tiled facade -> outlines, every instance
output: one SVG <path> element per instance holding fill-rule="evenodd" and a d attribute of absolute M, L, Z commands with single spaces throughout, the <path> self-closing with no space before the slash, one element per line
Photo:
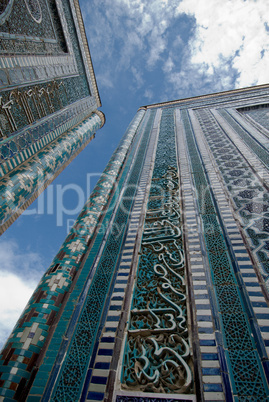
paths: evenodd
<path fill-rule="evenodd" d="M 133 119 L 75 224 L 29 302 L 2 353 L 0 381 L 2 400 L 53 401 L 115 401 L 119 402 L 206 401 L 269 401 L 269 290 L 268 286 L 269 214 L 268 185 L 269 136 L 266 109 L 269 102 L 269 85 L 141 107 Z"/>
<path fill-rule="evenodd" d="M 104 115 L 96 110 L 101 105 L 80 11 L 78 0 L 24 0 L 26 1 L 11 0 L 2 2 L 0 13 L 0 160 L 1 211 L 0 234 L 4 231 L 60 172 L 83 147 L 92 140 L 97 129 L 104 125 Z M 55 150 L 60 143 L 68 142 L 70 136 L 72 152 L 53 153 L 51 148 Z M 76 126 L 87 123 L 87 135 L 82 139 L 78 137 L 74 142 L 74 137 L 78 131 Z M 44 159 L 49 154 L 52 158 L 50 162 L 54 167 L 48 171 L 46 166 L 42 167 Z M 24 193 L 27 171 L 31 181 L 31 192 Z M 35 171 L 39 163 L 39 172 Z"/>

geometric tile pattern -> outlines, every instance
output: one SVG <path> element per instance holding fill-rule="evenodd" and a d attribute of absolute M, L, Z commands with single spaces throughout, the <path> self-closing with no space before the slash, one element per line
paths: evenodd
<path fill-rule="evenodd" d="M 267 149 L 269 145 L 269 141 L 264 134 L 258 131 L 255 127 L 251 126 L 247 120 L 235 111 L 230 109 L 224 111 L 229 113 L 224 113 L 224 117 L 222 117 L 223 110 L 222 109 L 218 110 L 211 110 L 214 116 L 217 121 L 221 126 L 227 135 L 233 143 L 240 151 L 243 156 L 250 164 L 255 173 L 264 184 L 264 185 L 269 186 L 269 169 L 265 166 L 266 162 L 266 158 L 260 157 L 259 148 Z M 244 141 L 244 137 L 239 134 L 242 129 L 248 132 L 255 140 L 257 146 L 253 146 L 252 141 L 248 143 Z M 227 116 L 231 117 L 233 122 L 236 123 L 233 128 L 226 118 Z M 236 130 L 239 126 L 240 130 Z M 263 159 L 265 163 L 261 160 Z"/>
<path fill-rule="evenodd" d="M 2 140 L 0 146 L 0 176 L 2 177 L 6 174 L 11 171 L 32 156 L 37 152 L 68 130 L 79 124 L 83 120 L 88 118 L 94 108 L 94 101 L 92 97 L 88 97 L 76 102 L 62 110 L 42 120 L 39 124 L 35 123 L 25 129 L 19 130 L 16 135 L 10 137 Z"/>
<path fill-rule="evenodd" d="M 269 286 L 269 252 L 267 245 L 269 238 L 268 218 L 269 216 L 269 199 L 268 190 L 253 172 L 248 162 L 219 125 L 212 114 L 208 111 L 196 111 L 198 119 L 209 146 L 219 168 L 235 210 L 242 226 L 247 240 L 258 265 L 260 272 L 263 277 L 267 287 Z M 268 162 L 269 152 L 262 148 L 262 152 L 261 156 L 266 163 L 266 155 Z M 254 148 L 256 153 L 259 151 Z"/>
<path fill-rule="evenodd" d="M 4 176 L 0 183 L 1 205 L 0 219 L 1 231 L 3 231 L 18 217 L 34 198 L 52 181 L 55 176 L 76 154 L 85 145 L 89 142 L 101 125 L 101 118 L 96 114 L 94 114 L 86 120 L 85 120 L 73 129 L 69 130 L 37 153 L 29 162 L 24 163 L 10 173 Z"/>
<path fill-rule="evenodd" d="M 98 223 L 106 206 L 117 179 L 120 173 L 130 145 L 132 142 L 138 126 L 145 112 L 141 110 L 132 121 L 118 148 L 112 156 L 104 172 L 100 178 L 93 192 L 81 212 L 76 222 L 63 245 L 46 273 L 45 273 L 13 332 L 10 336 L 2 352 L 0 385 L 2 386 L 0 394 L 7 397 L 14 397 L 16 390 L 20 394 L 31 374 L 33 368 L 59 310 L 77 273 L 83 256 L 93 236 Z M 14 367 L 19 367 L 24 371 L 20 373 L 22 378 L 18 377 L 14 372 Z M 28 328 L 32 329 L 28 335 Z"/>
<path fill-rule="evenodd" d="M 245 143 L 258 157 L 267 168 L 268 170 L 269 166 L 268 149 L 258 140 L 257 136 L 253 137 L 249 131 L 248 133 L 248 130 L 242 128 L 242 126 L 233 118 L 231 116 L 226 110 L 221 110 L 220 108 L 219 112 L 236 132 L 238 135 Z M 268 146 L 268 141 L 267 144 Z"/>
<path fill-rule="evenodd" d="M 260 125 L 266 129 L 269 130 L 269 113 L 268 115 L 269 110 L 268 103 L 266 106 L 262 108 L 252 109 L 251 108 L 243 113 L 250 117 L 254 120 Z"/>
<path fill-rule="evenodd" d="M 11 12 L 6 20 L 1 25 L 1 41 L 6 41 L 6 48 L 13 47 L 6 52 L 1 52 L 0 63 L 0 86 L 1 90 L 0 113 L 0 130 L 1 136 L 9 136 L 39 120 L 48 116 L 81 99 L 93 95 L 95 106 L 92 110 L 96 109 L 100 104 L 95 88 L 95 78 L 91 70 L 91 62 L 89 58 L 85 60 L 83 48 L 85 44 L 79 36 L 80 31 L 83 35 L 84 28 L 80 21 L 80 12 L 77 8 L 77 1 L 73 0 L 68 3 L 58 0 L 35 2 L 35 10 L 41 10 L 41 21 L 37 22 L 29 11 L 34 9 L 26 6 L 26 1 L 22 4 L 11 1 Z M 54 46 L 54 50 L 48 49 Z M 31 57 L 27 56 L 30 51 Z M 20 17 L 24 15 L 24 20 Z"/>
<path fill-rule="evenodd" d="M 255 344 L 249 322 L 248 312 L 244 306 L 244 299 L 236 275 L 237 268 L 233 257 L 226 241 L 226 236 L 221 222 L 217 205 L 214 201 L 214 197 L 208 179 L 201 154 L 202 150 L 198 148 L 192 129 L 187 112 L 183 111 L 182 117 L 190 159 L 192 167 L 195 187 L 197 192 L 197 202 L 203 225 L 203 233 L 210 269 L 219 314 L 220 327 L 222 332 L 225 351 L 225 357 L 229 368 L 231 385 L 234 395 L 238 394 L 243 398 L 248 398 L 254 395 L 258 398 L 267 398 L 269 391 L 258 352 L 255 348 Z M 217 143 L 221 149 L 226 151 L 222 144 Z M 249 366 L 250 370 L 245 370 L 246 366 Z M 204 111 L 199 114 L 207 112 Z"/>
<path fill-rule="evenodd" d="M 247 249 L 245 246 L 246 240 L 243 232 L 238 229 L 234 215 L 234 211 L 230 202 L 226 187 L 221 175 L 214 163 L 214 158 L 208 149 L 207 142 L 198 126 L 197 122 L 193 114 L 192 117 L 192 123 L 197 134 L 197 140 L 199 147 L 202 151 L 211 185 L 219 207 L 222 221 L 229 239 L 229 248 L 233 253 L 234 259 L 236 260 L 238 267 L 237 275 L 239 279 L 244 297 L 249 318 L 249 322 L 255 339 L 256 344 L 267 378 L 269 378 L 268 370 L 269 364 L 269 311 L 267 293 L 263 281 L 249 256 Z M 243 143 L 235 143 L 243 153 Z M 250 154 L 246 159 L 256 166 Z M 222 127 L 226 126 L 221 121 Z"/>

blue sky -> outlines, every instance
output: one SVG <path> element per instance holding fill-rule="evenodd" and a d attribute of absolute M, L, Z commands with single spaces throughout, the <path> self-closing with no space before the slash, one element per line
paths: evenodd
<path fill-rule="evenodd" d="M 93 189 L 94 183 L 105 166 L 137 109 L 142 105 L 261 84 L 269 83 L 269 26 L 267 1 L 261 0 L 149 0 L 80 0 L 93 63 L 106 120 L 105 126 L 97 132 L 96 137 L 39 198 L 6 232 L 0 239 L 0 258 L 1 262 L 0 277 L 0 346 L 10 332 L 40 278 L 49 265 L 65 238 L 68 228 L 78 214 L 86 199 L 86 193 Z"/>

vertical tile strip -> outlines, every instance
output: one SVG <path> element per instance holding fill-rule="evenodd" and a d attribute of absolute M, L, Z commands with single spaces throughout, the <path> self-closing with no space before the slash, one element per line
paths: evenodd
<path fill-rule="evenodd" d="M 222 377 L 227 378 L 227 368 L 221 358 L 224 354 L 223 346 L 217 341 L 221 338 L 219 321 L 216 316 L 217 312 L 217 308 L 214 296 L 213 286 L 209 270 L 208 262 L 205 256 L 206 252 L 202 234 L 203 233 L 202 224 L 199 217 L 199 208 L 197 202 L 197 196 L 192 175 L 192 168 L 187 149 L 184 128 L 181 118 L 180 110 L 176 109 L 176 120 L 178 144 L 178 153 L 182 187 L 182 192 L 185 214 L 185 220 L 184 231 L 191 276 L 193 285 L 194 301 L 191 307 L 194 311 L 198 334 L 198 354 L 197 359 L 200 363 L 202 372 L 203 394 L 204 399 L 208 401 L 213 400 L 220 400 L 224 401 L 227 395 L 232 395 L 228 378 L 225 385 L 226 390 L 224 394 Z"/>
<path fill-rule="evenodd" d="M 97 351 L 88 371 L 88 380 L 86 380 L 84 393 L 87 401 L 98 401 L 104 400 L 106 393 L 111 393 L 109 381 L 111 379 L 115 388 L 115 371 L 118 365 L 119 359 L 119 350 L 122 343 L 123 331 L 122 329 L 126 321 L 126 305 L 130 296 L 130 284 L 132 283 L 134 274 L 132 267 L 137 256 L 139 239 L 141 236 L 141 218 L 143 218 L 143 210 L 145 207 L 145 200 L 147 197 L 147 188 L 152 172 L 152 168 L 156 147 L 156 138 L 158 135 L 158 128 L 161 112 L 157 111 L 151 134 L 146 156 L 136 194 L 134 200 L 134 204 L 131 213 L 126 237 L 122 247 L 120 260 L 114 287 L 112 292 L 107 314 L 104 321 L 102 334 L 100 340 L 97 340 Z"/>
<path fill-rule="evenodd" d="M 221 161 L 222 155 L 210 140 L 210 135 L 204 133 L 195 116 L 194 113 L 190 112 L 194 129 L 200 136 L 196 138 L 200 148 L 204 153 L 205 164 L 215 196 L 220 210 L 220 214 L 225 227 L 229 241 L 229 248 L 232 252 L 237 263 L 239 271 L 237 275 L 241 284 L 241 291 L 243 292 L 250 322 L 255 338 L 256 345 L 262 361 L 267 378 L 269 378 L 268 346 L 269 332 L 268 322 L 269 312 L 267 292 L 262 278 L 258 269 L 250 258 L 246 245 L 249 241 L 246 237 L 243 230 L 239 230 L 235 217 L 235 208 L 233 203 L 228 202 L 236 193 L 232 185 L 227 186 L 224 179 L 227 174 L 223 175 L 223 170 Z M 229 164 L 238 158 L 236 151 L 233 147 L 231 158 L 229 154 Z M 237 138 L 236 145 L 244 155 L 244 145 Z M 248 173 L 248 166 L 246 163 L 243 169 L 246 176 Z M 229 136 L 237 136 L 229 130 Z M 214 129 L 214 138 L 216 135 L 217 131 Z M 244 221 L 239 219 L 242 226 Z M 222 126 L 227 130 L 227 126 L 223 125 Z M 219 140 L 216 144 L 220 145 Z M 216 112 L 213 113 L 216 118 Z M 252 250 L 252 259 L 254 254 Z M 245 160 L 250 161 L 250 158 Z"/>
<path fill-rule="evenodd" d="M 268 395 L 268 386 L 258 351 L 256 347 L 251 326 L 249 320 L 249 312 L 246 307 L 245 299 L 241 289 L 238 265 L 230 248 L 226 233 L 210 183 L 206 167 L 208 162 L 203 148 L 199 149 L 197 143 L 199 137 L 196 126 L 194 132 L 187 112 L 183 111 L 182 116 L 188 147 L 198 199 L 199 212 L 203 223 L 203 231 L 215 294 L 217 300 L 221 329 L 223 336 L 225 355 L 228 364 L 233 393 L 240 398 L 252 396 L 265 399 Z M 217 180 L 215 184 L 218 187 Z"/>
<path fill-rule="evenodd" d="M 189 347 L 188 325 L 189 321 L 187 314 L 185 264 L 183 244 L 181 212 L 179 202 L 179 181 L 175 142 L 174 108 L 163 109 L 156 155 L 147 208 L 135 285 L 134 287 L 125 347 L 121 379 L 122 383 L 122 394 L 124 389 L 129 394 L 139 392 L 139 397 L 144 391 L 144 397 L 150 393 L 157 398 L 168 395 L 174 398 L 178 395 L 189 394 L 193 395 L 193 384 L 192 359 Z"/>

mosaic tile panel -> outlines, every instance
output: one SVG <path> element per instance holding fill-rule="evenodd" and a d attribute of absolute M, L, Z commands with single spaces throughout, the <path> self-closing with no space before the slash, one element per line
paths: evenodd
<path fill-rule="evenodd" d="M 146 215 L 136 282 L 133 294 L 121 381 L 124 388 L 137 391 L 180 394 L 193 392 L 193 383 L 192 364 L 188 337 L 185 282 L 185 263 L 182 239 L 180 207 L 178 202 L 179 190 L 175 144 L 174 121 L 174 109 L 165 109 L 162 115 L 159 138 Z"/>
<path fill-rule="evenodd" d="M 258 108 L 256 108 L 250 109 L 241 113 L 245 114 L 255 121 L 264 128 L 269 131 L 269 105 L 267 104 L 263 105 L 265 106 L 261 106 Z"/>
<path fill-rule="evenodd" d="M 68 130 L 72 128 L 90 116 L 91 112 L 95 107 L 92 97 L 87 97 L 58 112 L 53 114 L 53 117 L 43 119 L 38 123 L 33 123 L 26 131 L 25 129 L 21 130 L 14 135 L 3 140 L 0 145 L 0 176 L 2 177 L 28 159 L 45 146 L 54 140 Z"/>
<path fill-rule="evenodd" d="M 238 109 L 229 109 L 231 108 L 227 109 L 226 110 L 233 119 L 245 130 L 255 139 L 267 149 L 268 149 L 269 145 L 269 131 L 245 114 L 240 113 L 240 108 Z"/>
<path fill-rule="evenodd" d="M 33 154 L 34 145 L 51 127 L 53 120 L 59 120 L 59 111 L 65 109 L 61 116 L 63 125 L 67 116 L 66 124 L 70 123 L 70 110 L 73 114 L 77 106 L 70 108 L 66 117 L 66 107 L 82 100 L 82 105 L 87 98 L 88 106 L 88 115 L 80 116 L 81 120 L 89 116 L 91 112 L 101 105 L 92 65 L 80 10 L 77 0 L 66 1 L 58 0 L 35 0 L 35 2 L 12 0 L 3 6 L 0 17 L 1 21 L 0 43 L 9 53 L 0 55 L 0 84 L 4 89 L 0 95 L 0 141 L 5 143 L 1 153 L 4 160 L 13 159 L 9 166 L 18 165 L 21 160 L 30 156 L 20 150 L 27 149 Z M 20 137 L 9 142 L 5 139 L 15 135 Z M 39 13 L 41 20 L 37 20 L 33 17 L 34 13 Z M 13 51 L 7 48 L 9 44 L 14 47 Z M 17 12 L 21 7 L 25 12 Z M 30 52 L 31 57 L 26 56 L 26 52 Z M 54 50 L 47 48 L 54 45 Z M 16 153 L 18 157 L 14 160 Z M 3 45 L 4 40 L 7 44 Z"/>
<path fill-rule="evenodd" d="M 135 117 L 128 128 L 126 133 L 112 157 L 89 199 L 82 210 L 75 224 L 54 260 L 40 282 L 13 332 L 10 336 L 2 352 L 1 359 L 0 395 L 7 397 L 13 397 L 22 393 L 23 389 L 27 390 L 26 386 L 33 367 L 36 362 L 53 323 L 80 266 L 81 261 L 94 234 L 96 228 L 109 199 L 129 149 L 145 111 L 141 110 Z M 16 367 L 21 367 L 25 370 L 18 377 L 14 371 Z M 37 335 L 32 337 L 34 331 L 37 331 Z M 41 367 L 45 369 L 45 364 Z"/>
<path fill-rule="evenodd" d="M 235 129 L 232 128 L 225 118 L 220 115 L 219 111 L 215 110 L 211 110 L 213 115 L 217 122 L 228 136 L 233 143 L 240 151 L 242 155 L 248 162 L 259 179 L 263 183 L 265 187 L 269 187 L 269 171 L 257 153 L 253 150 L 251 146 L 247 145 L 242 139 Z M 261 144 L 266 148 L 269 146 L 269 142 L 267 138 L 247 121 L 243 118 L 236 112 L 229 109 L 229 113 L 241 127 L 245 129 Z"/>
<path fill-rule="evenodd" d="M 243 129 L 241 125 L 225 110 L 219 110 L 220 115 L 224 117 L 240 137 L 249 147 L 258 157 L 268 169 L 269 167 L 269 151 L 264 146 L 258 139 L 256 136 L 256 138 L 249 132 L 245 129 Z"/>
<path fill-rule="evenodd" d="M 201 152 L 205 166 L 214 196 L 217 202 L 221 220 L 224 226 L 229 246 L 229 250 L 236 267 L 236 275 L 241 288 L 242 294 L 250 325 L 264 370 L 268 381 L 269 377 L 268 372 L 269 357 L 268 350 L 268 339 L 269 327 L 265 325 L 269 323 L 269 309 L 266 297 L 266 292 L 264 292 L 264 285 L 248 254 L 248 251 L 244 243 L 244 238 L 243 233 L 239 231 L 232 207 L 229 201 L 225 187 L 210 151 L 198 122 L 193 112 L 189 111 L 191 118 L 193 127 L 196 134 L 197 143 Z M 241 141 L 238 146 L 242 151 L 243 145 Z"/>
<path fill-rule="evenodd" d="M 31 161 L 23 164 L 3 178 L 0 183 L 0 192 L 1 196 L 0 207 L 0 232 L 3 232 L 24 210 L 29 200 L 33 200 L 53 179 L 59 170 L 65 166 L 81 147 L 89 142 L 95 133 L 101 127 L 101 118 L 95 114 L 73 129 L 64 134 L 34 156 Z"/>
<path fill-rule="evenodd" d="M 37 83 L 34 87 L 28 86 L 10 91 L 1 92 L 0 101 L 0 142 L 12 135 L 17 134 L 17 131 L 22 130 L 35 122 L 52 114 L 77 101 L 90 95 L 86 82 L 82 82 L 82 78 L 77 78 L 71 79 L 49 81 L 41 84 Z"/>
<path fill-rule="evenodd" d="M 28 54 L 32 55 L 36 54 L 41 55 L 54 54 L 59 55 L 67 52 L 67 48 L 60 20 L 56 7 L 55 1 L 50 0 L 46 1 L 38 1 L 32 2 L 28 0 L 21 2 L 15 1 L 7 1 L 1 9 L 0 20 L 1 25 L 0 42 L 0 54 Z"/>
<path fill-rule="evenodd" d="M 11 0 L 9 4 L 9 14 L 4 10 L 2 14 L 2 20 L 0 36 L 0 87 L 5 88 L 19 86 L 23 84 L 38 83 L 64 77 L 68 78 L 72 76 L 76 82 L 75 75 L 81 74 L 81 78 L 86 75 L 91 91 L 100 107 L 100 101 L 91 62 L 89 55 L 85 58 L 83 53 L 88 53 L 88 43 L 84 40 L 85 33 L 80 11 L 77 0 L 72 0 L 68 2 L 60 0 L 36 0 L 33 4 L 27 0 L 23 2 Z M 39 22 L 35 21 L 29 10 L 39 10 L 42 16 Z M 84 65 L 81 62 L 81 55 L 79 51 L 81 49 Z M 17 12 L 23 8 L 26 12 Z M 81 84 L 81 80 L 77 80 L 77 84 Z M 27 54 L 32 54 L 30 58 Z"/>
<path fill-rule="evenodd" d="M 7 136 L 41 118 L 61 109 L 65 106 L 90 95 L 95 89 L 95 78 L 93 72 L 88 71 L 91 66 L 90 58 L 85 61 L 80 49 L 84 47 L 79 42 L 76 28 L 74 24 L 77 18 L 77 12 L 72 13 L 68 2 L 57 0 L 47 0 L 40 2 L 36 0 L 36 6 L 42 4 L 43 14 L 50 14 L 47 19 L 51 25 L 55 25 L 55 18 L 62 20 L 57 23 L 59 28 L 52 30 L 56 43 L 63 43 L 60 30 L 63 28 L 67 46 L 66 55 L 61 57 L 61 53 L 54 57 L 51 53 L 45 50 L 43 37 L 41 42 L 46 55 L 39 54 L 38 56 L 31 52 L 32 57 L 16 57 L 9 62 L 6 57 L 0 58 L 0 81 L 7 87 L 11 87 L 11 90 L 6 90 L 1 93 L 0 123 L 2 136 Z M 24 25 L 23 21 L 16 21 L 23 13 L 16 12 L 16 7 L 21 7 L 21 3 L 16 0 L 13 6 L 13 10 L 16 17 L 14 21 L 14 27 L 22 30 L 26 27 L 32 34 L 36 28 L 42 34 L 40 24 L 34 21 L 29 12 L 25 12 L 25 20 L 28 15 L 32 22 Z M 13 45 L 21 41 L 11 35 L 13 40 L 7 39 Z M 34 35 L 34 43 L 38 46 L 38 35 Z M 63 85 L 60 92 L 57 89 L 57 85 Z M 43 29 L 50 35 L 50 29 Z M 83 24 L 77 28 L 84 30 Z M 27 8 L 26 0 L 22 6 Z M 22 44 L 26 43 L 24 34 Z M 27 85 L 34 81 L 34 86 Z M 98 103 L 98 92 L 95 102 Z M 4 31 L 4 24 L 0 28 Z M 44 18 L 41 24 L 46 23 Z M 26 46 L 30 46 L 29 40 Z M 69 70 L 73 65 L 73 71 Z M 65 76 L 64 83 L 61 81 Z M 32 64 L 28 66 L 29 60 Z M 9 75 L 5 78 L 4 74 Z"/>
<path fill-rule="evenodd" d="M 203 225 L 203 231 L 215 294 L 217 300 L 221 329 L 225 347 L 225 355 L 228 364 L 233 393 L 238 396 L 238 400 L 244 400 L 255 395 L 255 397 L 266 401 L 269 394 L 268 386 L 260 360 L 259 353 L 255 348 L 255 344 L 248 319 L 248 313 L 245 309 L 243 300 L 243 296 L 240 290 L 240 285 L 237 281 L 235 262 L 230 254 L 230 250 L 227 243 L 217 206 L 215 202 L 208 178 L 204 169 L 204 164 L 194 136 L 187 112 L 183 111 L 182 116 L 190 159 L 192 165 L 194 181 L 196 188 L 198 205 Z"/>
<path fill-rule="evenodd" d="M 225 183 L 226 187 L 233 202 L 233 205 L 252 251 L 252 255 L 255 257 L 260 271 L 268 289 L 269 273 L 269 256 L 267 244 L 268 242 L 268 222 L 269 198 L 268 191 L 263 184 L 254 173 L 247 160 L 245 160 L 241 153 L 222 129 L 217 123 L 209 110 L 196 112 L 197 117 L 210 148 L 215 158 Z M 206 124 L 204 123 L 206 118 Z"/>

